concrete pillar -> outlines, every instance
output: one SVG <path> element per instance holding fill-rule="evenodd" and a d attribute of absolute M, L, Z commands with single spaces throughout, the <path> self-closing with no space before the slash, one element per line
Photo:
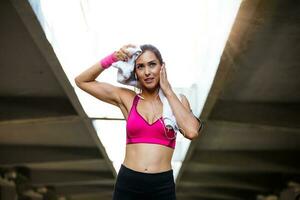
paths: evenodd
<path fill-rule="evenodd" d="M 15 187 L 11 186 L 8 186 L 0 185 L 0 199 L 3 200 L 17 200 L 17 196 L 16 192 Z"/>
<path fill-rule="evenodd" d="M 300 200 L 300 190 L 298 190 L 295 188 L 289 188 L 285 189 L 281 192 L 280 197 L 280 199 L 278 200 Z"/>

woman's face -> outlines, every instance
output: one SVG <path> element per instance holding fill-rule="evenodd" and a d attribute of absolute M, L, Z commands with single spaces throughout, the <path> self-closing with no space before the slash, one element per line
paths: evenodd
<path fill-rule="evenodd" d="M 136 70 L 137 77 L 142 87 L 142 88 L 149 89 L 154 89 L 159 86 L 158 85 L 160 80 L 160 73 L 161 65 L 159 61 L 155 55 L 152 51 L 147 50 L 141 54 L 136 61 L 135 72 Z"/>

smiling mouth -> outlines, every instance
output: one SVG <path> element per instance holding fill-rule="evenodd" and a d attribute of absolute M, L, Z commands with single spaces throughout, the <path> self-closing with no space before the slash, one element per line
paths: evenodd
<path fill-rule="evenodd" d="M 151 83 L 154 79 L 155 78 L 147 78 L 143 80 L 147 83 Z"/>

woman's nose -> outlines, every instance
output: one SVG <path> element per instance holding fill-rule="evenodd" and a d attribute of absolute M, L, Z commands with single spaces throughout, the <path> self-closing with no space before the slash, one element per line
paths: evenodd
<path fill-rule="evenodd" d="M 146 76 L 150 75 L 150 70 L 147 66 L 145 69 L 145 74 Z"/>

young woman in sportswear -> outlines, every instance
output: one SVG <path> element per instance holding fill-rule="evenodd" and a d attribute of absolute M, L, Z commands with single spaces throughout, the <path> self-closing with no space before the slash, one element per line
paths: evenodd
<path fill-rule="evenodd" d="M 162 200 L 172 200 L 176 199 L 175 186 L 171 164 L 171 160 L 174 150 L 176 142 L 176 132 L 165 127 L 162 115 L 163 106 L 158 94 L 159 89 L 161 89 L 168 101 L 181 133 L 187 138 L 191 140 L 196 138 L 202 125 L 198 119 L 192 113 L 188 100 L 184 95 L 180 95 L 181 99 L 176 96 L 167 78 L 166 68 L 161 55 L 158 49 L 152 45 L 144 45 L 140 46 L 142 52 L 136 59 L 134 68 L 135 76 L 138 81 L 141 92 L 137 95 L 135 91 L 125 88 L 116 86 L 103 82 L 99 82 L 95 80 L 103 71 L 108 69 L 112 63 L 120 60 L 127 61 L 131 56 L 127 48 L 136 46 L 130 45 L 126 45 L 121 48 L 90 67 L 75 78 L 76 85 L 83 90 L 102 101 L 119 107 L 126 120 L 126 131 L 127 137 L 125 158 L 118 173 L 117 179 L 114 187 L 113 200 L 145 200 L 149 199 Z"/>

